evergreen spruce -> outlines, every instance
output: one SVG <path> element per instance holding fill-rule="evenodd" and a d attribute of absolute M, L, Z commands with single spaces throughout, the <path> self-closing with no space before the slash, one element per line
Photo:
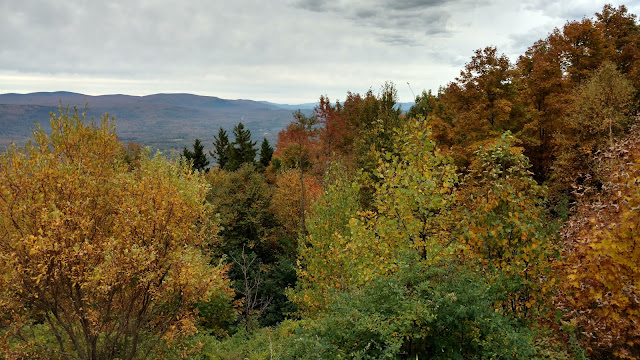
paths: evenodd
<path fill-rule="evenodd" d="M 274 152 L 274 150 L 266 138 L 265 137 L 261 145 L 260 158 L 259 163 L 265 168 L 269 166 L 272 157 Z"/>
<path fill-rule="evenodd" d="M 216 162 L 221 170 L 227 167 L 229 160 L 230 144 L 227 132 L 223 128 L 219 128 L 218 136 L 214 136 L 214 143 L 213 141 L 214 148 L 214 152 L 208 152 Z"/>
<path fill-rule="evenodd" d="M 209 162 L 204 151 L 204 147 L 200 140 L 196 138 L 193 146 L 194 150 L 191 151 L 185 147 L 183 150 L 183 155 L 187 160 L 192 161 L 192 169 L 200 171 L 206 171 Z"/>
<path fill-rule="evenodd" d="M 234 171 L 241 167 L 241 165 L 246 163 L 255 164 L 255 159 L 257 151 L 255 148 L 256 142 L 251 140 L 251 134 L 250 130 L 244 128 L 244 125 L 240 122 L 234 128 L 233 132 L 235 139 L 229 149 L 229 155 L 228 170 Z"/>

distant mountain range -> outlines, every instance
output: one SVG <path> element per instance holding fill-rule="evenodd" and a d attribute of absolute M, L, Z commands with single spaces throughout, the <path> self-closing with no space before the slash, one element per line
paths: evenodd
<path fill-rule="evenodd" d="M 278 132 L 293 120 L 292 113 L 299 108 L 304 112 L 310 112 L 316 104 L 286 105 L 248 100 L 229 100 L 215 97 L 186 94 L 157 94 L 145 96 L 115 95 L 93 96 L 69 92 L 41 92 L 27 94 L 0 94 L 0 151 L 4 151 L 11 142 L 21 145 L 30 137 L 36 123 L 41 125 L 45 130 L 49 129 L 50 112 L 57 113 L 59 106 L 75 106 L 82 110 L 87 103 L 87 117 L 93 116 L 97 118 L 107 113 L 116 119 L 117 134 L 123 142 L 135 141 L 155 149 L 166 151 L 192 145 L 195 138 L 199 138 L 208 147 L 212 147 L 212 139 L 221 126 L 231 135 L 234 126 L 240 121 L 251 131 L 254 139 L 259 142 L 265 137 L 274 145 Z"/>
<path fill-rule="evenodd" d="M 40 124 L 45 131 L 49 130 L 50 112 L 58 114 L 59 106 L 77 107 L 81 112 L 87 104 L 87 117 L 99 117 L 106 113 L 115 118 L 118 137 L 125 143 L 133 141 L 160 151 L 180 150 L 186 146 L 191 146 L 197 137 L 202 141 L 206 150 L 211 150 L 213 137 L 221 126 L 227 131 L 232 139 L 232 128 L 241 121 L 252 133 L 253 140 L 259 143 L 266 137 L 274 147 L 278 132 L 286 127 L 293 119 L 292 113 L 299 109 L 305 113 L 310 114 L 317 103 L 309 103 L 294 105 L 248 100 L 229 100 L 216 97 L 187 94 L 157 94 L 145 96 L 134 96 L 121 94 L 93 96 L 70 92 L 60 91 L 56 92 L 41 92 L 26 94 L 0 94 L 0 152 L 2 152 L 13 142 L 18 145 L 22 145 L 29 139 L 36 124 Z M 409 103 L 401 103 L 402 109 L 406 111 L 413 104 Z"/>

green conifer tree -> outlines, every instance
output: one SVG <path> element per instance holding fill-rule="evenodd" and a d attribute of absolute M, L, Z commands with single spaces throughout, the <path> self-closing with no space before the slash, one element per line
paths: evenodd
<path fill-rule="evenodd" d="M 214 152 L 209 152 L 210 156 L 215 160 L 218 165 L 219 169 L 225 169 L 229 161 L 230 144 L 227 132 L 223 128 L 219 128 L 218 136 L 214 136 L 214 143 L 213 141 L 214 148 Z"/>
<path fill-rule="evenodd" d="M 199 139 L 196 138 L 193 146 L 194 150 L 192 151 L 184 147 L 183 151 L 183 155 L 187 160 L 192 161 L 192 169 L 200 171 L 206 171 L 209 162 L 204 151 L 204 146 Z"/>
<path fill-rule="evenodd" d="M 233 171 L 237 170 L 242 164 L 246 163 L 255 164 L 255 159 L 257 151 L 255 148 L 256 142 L 251 140 L 251 134 L 250 130 L 244 128 L 244 125 L 240 122 L 234 128 L 233 132 L 235 139 L 229 149 L 229 153 L 228 170 Z"/>
<path fill-rule="evenodd" d="M 265 137 L 261 145 L 260 158 L 259 163 L 265 168 L 269 166 L 271 159 L 273 155 L 274 151 L 273 147 L 272 147 L 269 142 Z"/>

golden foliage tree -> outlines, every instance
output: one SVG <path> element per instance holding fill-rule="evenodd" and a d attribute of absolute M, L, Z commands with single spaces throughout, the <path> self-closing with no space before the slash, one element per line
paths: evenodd
<path fill-rule="evenodd" d="M 532 310 L 546 300 L 551 289 L 550 272 L 550 261 L 553 249 L 551 230 L 546 219 L 543 198 L 545 189 L 536 183 L 529 169 L 530 165 L 528 159 L 513 145 L 514 137 L 507 131 L 494 145 L 487 146 L 477 151 L 477 155 L 470 167 L 460 194 L 460 204 L 463 209 L 459 223 L 461 232 L 468 248 L 466 254 L 470 260 L 477 260 L 481 270 L 491 279 L 503 279 L 508 289 L 508 298 L 500 307 L 513 316 L 525 318 L 532 316 Z"/>
<path fill-rule="evenodd" d="M 168 162 L 161 157 L 140 156 L 134 167 L 124 157 L 123 146 L 116 137 L 114 123 L 105 115 L 99 123 L 87 122 L 82 114 L 61 109 L 59 117 L 52 114 L 50 136 L 40 129 L 34 132 L 34 140 L 21 149 L 13 146 L 0 157 L 0 328 L 0 334 L 13 345 L 7 351 L 38 353 L 45 357 L 84 359 L 130 359 L 146 356 L 156 343 L 194 332 L 197 315 L 195 304 L 212 296 L 231 297 L 225 266 L 210 266 L 208 257 L 202 254 L 203 245 L 215 236 L 217 228 L 208 222 L 208 208 L 205 202 L 207 184 L 198 173 L 194 173 L 183 164 Z"/>
<path fill-rule="evenodd" d="M 325 185 L 321 196 L 312 204 L 307 222 L 308 234 L 299 246 L 299 259 L 298 280 L 295 291 L 289 293 L 290 299 L 298 305 L 299 313 L 312 317 L 325 310 L 328 304 L 331 293 L 347 289 L 349 284 L 347 276 L 350 259 L 350 255 L 345 249 L 347 244 L 351 242 L 350 221 L 355 217 L 359 207 L 359 186 L 348 174 L 346 169 L 337 163 L 333 163 L 329 168 L 325 177 Z"/>
<path fill-rule="evenodd" d="M 321 190 L 320 185 L 315 178 L 307 174 L 302 174 L 302 183 L 300 180 L 300 171 L 297 169 L 289 169 L 279 175 L 276 180 L 274 193 L 272 198 L 271 209 L 278 220 L 290 234 L 298 234 L 305 231 L 302 222 L 304 218 L 303 213 L 308 211 L 312 202 L 320 196 Z"/>

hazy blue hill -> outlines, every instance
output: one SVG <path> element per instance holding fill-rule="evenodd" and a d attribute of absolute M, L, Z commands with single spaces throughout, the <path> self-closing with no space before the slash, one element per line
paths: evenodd
<path fill-rule="evenodd" d="M 77 103 L 91 97 L 86 95 L 76 93 L 59 91 L 61 92 L 39 92 L 27 94 L 17 94 L 13 93 L 0 95 L 0 104 L 41 105 L 49 105 L 53 106 L 58 105 L 60 101 Z"/>
<path fill-rule="evenodd" d="M 271 106 L 278 108 L 290 110 L 295 111 L 299 109 L 303 111 L 308 111 L 312 110 L 316 107 L 317 103 L 308 103 L 289 105 L 291 104 L 279 104 L 263 101 L 259 102 Z M 406 102 L 402 103 L 398 103 L 397 106 L 401 106 L 402 112 L 406 112 L 415 104 L 412 102 Z"/>
<path fill-rule="evenodd" d="M 12 141 L 17 144 L 23 144 L 30 136 L 32 131 L 35 127 L 36 123 L 40 125 L 45 129 L 49 127 L 49 113 L 55 108 L 50 106 L 31 105 L 0 104 L 0 150 L 3 151 L 9 146 Z"/>
<path fill-rule="evenodd" d="M 402 112 L 405 113 L 409 111 L 411 107 L 416 103 L 413 102 L 406 102 L 402 103 L 398 103 L 398 104 L 401 108 Z"/>
<path fill-rule="evenodd" d="M 270 106 L 259 102 L 248 100 L 229 100 L 216 97 L 187 94 L 156 94 L 145 96 L 140 98 L 141 102 L 157 103 L 170 104 L 178 106 L 211 109 L 238 109 L 247 110 L 251 109 L 258 110 L 275 110 L 280 108 L 274 106 Z"/>
<path fill-rule="evenodd" d="M 278 108 L 282 109 L 293 110 L 291 111 L 302 110 L 300 111 L 309 110 L 313 110 L 317 104 L 318 103 L 307 103 L 291 105 L 289 104 L 278 104 L 265 101 L 261 101 L 260 103 Z"/>
<path fill-rule="evenodd" d="M 118 94 L 96 96 L 60 91 L 25 94 L 0 94 L 0 151 L 4 150 L 12 141 L 18 144 L 24 143 L 30 136 L 35 122 L 48 129 L 50 111 L 57 113 L 59 106 L 75 106 L 82 110 L 87 103 L 87 117 L 98 117 L 107 112 L 116 119 L 117 133 L 124 142 L 135 141 L 147 146 L 165 151 L 191 145 L 196 137 L 201 139 L 208 149 L 219 127 L 223 127 L 231 134 L 234 125 L 241 121 L 252 131 L 254 140 L 261 141 L 264 136 L 274 144 L 278 134 L 291 120 L 294 107 L 248 100 L 229 100 L 216 97 L 187 94 L 157 94 L 145 96 L 135 96 Z"/>

